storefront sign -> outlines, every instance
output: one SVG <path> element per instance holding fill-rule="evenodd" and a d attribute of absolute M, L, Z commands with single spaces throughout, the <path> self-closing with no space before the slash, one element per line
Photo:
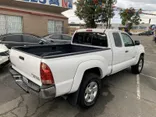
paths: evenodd
<path fill-rule="evenodd" d="M 36 3 L 48 5 L 53 5 L 62 7 L 67 8 L 72 8 L 73 6 L 73 0 L 16 0 L 19 1 L 27 2 Z"/>

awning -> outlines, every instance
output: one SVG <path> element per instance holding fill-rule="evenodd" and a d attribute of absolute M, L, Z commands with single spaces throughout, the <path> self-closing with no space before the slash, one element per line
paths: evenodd
<path fill-rule="evenodd" d="M 0 0 L 0 7 L 1 5 L 5 6 L 9 6 L 18 8 L 22 9 L 20 8 L 25 9 L 34 10 L 38 11 L 47 12 L 51 13 L 60 14 L 65 11 L 69 9 L 67 8 L 66 8 L 55 6 L 45 5 L 33 3 L 26 2 L 22 2 L 13 0 Z"/>

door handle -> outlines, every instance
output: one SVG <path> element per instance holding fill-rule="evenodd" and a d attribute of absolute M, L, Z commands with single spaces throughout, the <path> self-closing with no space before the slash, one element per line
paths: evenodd
<path fill-rule="evenodd" d="M 23 60 L 24 62 L 24 57 L 20 56 L 19 55 L 19 59 Z"/>
<path fill-rule="evenodd" d="M 125 53 L 128 53 L 130 51 L 126 50 Z"/>

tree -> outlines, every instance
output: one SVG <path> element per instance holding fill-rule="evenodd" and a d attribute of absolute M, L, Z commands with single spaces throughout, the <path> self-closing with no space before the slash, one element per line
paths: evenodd
<path fill-rule="evenodd" d="M 89 28 L 96 28 L 96 22 L 103 22 L 103 23 L 107 22 L 107 24 L 109 24 L 108 22 L 110 18 L 111 18 L 115 15 L 114 14 L 112 6 L 115 2 L 117 0 L 78 0 L 76 3 L 75 1 L 76 9 L 75 13 L 82 21 L 83 19 L 86 24 L 86 27 Z"/>
<path fill-rule="evenodd" d="M 103 10 L 102 15 L 101 23 L 102 22 L 103 23 L 107 23 L 107 27 L 110 28 L 111 24 L 110 25 L 111 21 L 111 18 L 113 18 L 115 14 L 114 13 L 113 5 L 118 1 L 116 0 L 106 0 L 105 7 L 101 10 Z"/>
<path fill-rule="evenodd" d="M 140 15 L 140 13 L 143 11 L 141 9 L 137 10 L 135 10 L 135 9 L 131 7 L 132 8 L 127 9 L 129 8 L 122 10 L 124 9 L 120 10 L 120 16 L 122 20 L 122 24 L 127 26 L 127 29 L 130 30 L 134 24 L 137 25 L 141 24 L 140 23 L 141 20 L 142 22 Z"/>

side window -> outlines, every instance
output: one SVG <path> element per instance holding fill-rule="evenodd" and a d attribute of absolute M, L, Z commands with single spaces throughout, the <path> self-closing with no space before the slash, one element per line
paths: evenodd
<path fill-rule="evenodd" d="M 61 35 L 54 35 L 49 38 L 53 39 L 61 39 Z"/>
<path fill-rule="evenodd" d="M 122 32 L 122 36 L 125 47 L 134 46 L 134 44 L 132 40 L 127 34 L 123 33 Z"/>
<path fill-rule="evenodd" d="M 8 41 L 17 42 L 22 42 L 22 36 L 20 35 L 14 35 L 12 36 L 8 36 L 4 38 L 4 41 Z"/>
<path fill-rule="evenodd" d="M 63 35 L 63 40 L 71 40 L 71 37 L 66 35 Z"/>
<path fill-rule="evenodd" d="M 0 42 L 5 40 L 5 37 L 0 37 Z"/>
<path fill-rule="evenodd" d="M 33 43 L 39 43 L 40 39 L 34 36 L 27 35 L 23 35 L 23 38 L 24 42 Z"/>
<path fill-rule="evenodd" d="M 120 33 L 113 33 L 114 40 L 116 48 L 117 47 L 122 47 L 122 43 L 121 38 L 119 34 Z"/>

